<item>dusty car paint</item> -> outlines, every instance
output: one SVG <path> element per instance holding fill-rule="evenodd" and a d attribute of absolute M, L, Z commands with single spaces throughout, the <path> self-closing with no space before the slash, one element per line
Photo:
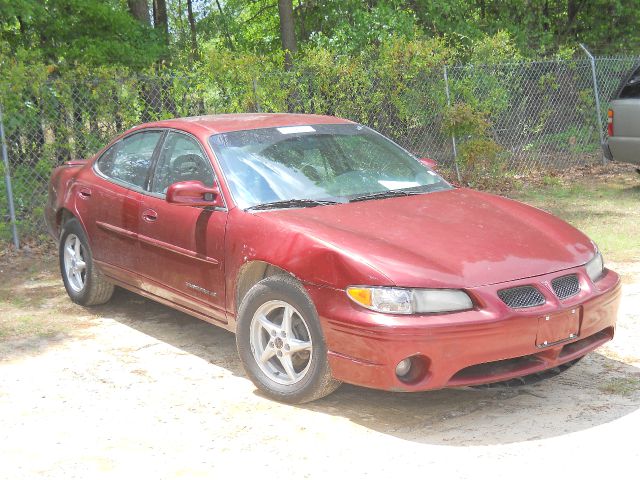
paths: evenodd
<path fill-rule="evenodd" d="M 103 177 L 93 166 L 102 151 L 86 162 L 72 162 L 53 172 L 45 215 L 52 235 L 59 239 L 61 222 L 67 215 L 78 217 L 86 231 L 98 265 L 114 283 L 234 332 L 240 294 L 249 280 L 273 268 L 284 271 L 301 281 L 316 306 L 326 340 L 333 376 L 350 383 L 392 390 L 423 390 L 496 381 L 552 368 L 585 355 L 613 337 L 620 291 L 618 274 L 609 270 L 593 284 L 583 267 L 594 256 L 595 247 L 584 234 L 548 213 L 511 200 L 467 189 L 455 189 L 412 196 L 290 210 L 256 211 L 237 209 L 207 138 L 216 133 L 268 127 L 348 122 L 334 117 L 276 114 L 245 114 L 170 120 L 138 126 L 112 142 L 143 129 L 170 129 L 186 132 L 197 138 L 212 164 L 226 206 L 217 208 L 170 205 L 160 196 L 118 184 Z M 394 315 L 372 312 L 349 301 L 344 289 L 349 285 L 363 285 L 463 289 L 475 301 L 473 310 L 439 315 Z M 496 295 L 500 289 L 521 285 L 536 285 L 546 298 L 543 305 L 520 310 L 509 309 Z M 560 326 L 574 321 L 579 335 L 541 348 L 536 344 L 541 322 L 556 321 Z M 559 301 L 549 285 L 554 278 L 575 273 L 580 281 L 580 294 Z M 400 381 L 394 373 L 398 361 L 413 355 L 423 371 L 411 382 Z M 494 369 L 482 364 L 507 361 Z"/>

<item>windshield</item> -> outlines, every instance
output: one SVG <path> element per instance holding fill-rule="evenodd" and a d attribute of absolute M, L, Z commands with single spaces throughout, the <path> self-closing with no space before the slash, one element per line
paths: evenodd
<path fill-rule="evenodd" d="M 306 201 L 306 204 L 290 202 L 290 206 L 315 205 L 308 200 L 343 202 L 388 196 L 422 193 L 451 188 L 442 178 L 407 152 L 381 135 L 368 128 L 353 124 L 334 124 L 283 127 L 238 131 L 210 136 L 210 143 L 218 159 L 236 204 L 241 208 L 250 208 L 275 202 L 276 207 L 282 205 L 284 201 Z"/>

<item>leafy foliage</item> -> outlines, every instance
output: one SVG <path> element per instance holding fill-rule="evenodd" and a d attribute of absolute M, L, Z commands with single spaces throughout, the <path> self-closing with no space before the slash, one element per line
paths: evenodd
<path fill-rule="evenodd" d="M 121 65 L 138 69 L 148 66 L 159 58 L 164 47 L 153 30 L 140 24 L 123 7 L 122 2 L 115 0 L 96 1 L 90 0 L 0 0 L 0 39 L 7 43 L 13 51 L 28 50 L 41 61 L 56 68 L 74 68 L 81 65 L 94 67 L 104 65 Z"/>
<path fill-rule="evenodd" d="M 136 0 L 149 8 L 151 23 L 130 13 L 130 0 L 0 0 L 0 93 L 13 168 L 17 207 L 25 225 L 35 226 L 42 216 L 38 209 L 47 193 L 43 189 L 51 167 L 71 158 L 89 156 L 115 134 L 136 123 L 157 119 L 206 113 L 257 111 L 287 111 L 340 115 L 374 127 L 419 154 L 450 154 L 450 140 L 444 135 L 456 135 L 465 181 L 476 184 L 501 175 L 510 160 L 495 138 L 512 111 L 525 112 L 536 106 L 526 127 L 533 138 L 521 150 L 541 150 L 543 144 L 554 143 L 559 150 L 583 153 L 593 142 L 576 142 L 576 138 L 598 138 L 593 123 L 593 102 L 590 87 L 565 77 L 551 68 L 540 77 L 534 72 L 535 89 L 520 70 L 501 68 L 507 63 L 544 56 L 571 59 L 581 55 L 576 42 L 584 42 L 601 54 L 640 51 L 640 12 L 636 0 L 509 0 L 292 0 L 298 51 L 287 70 L 281 44 L 277 0 L 159 0 L 168 7 L 168 36 L 151 13 L 152 0 Z M 560 85 L 579 85 L 571 94 L 570 128 L 549 131 Z M 449 82 L 454 105 L 447 109 L 443 75 L 444 65 L 460 65 Z M 577 69 L 568 68 L 562 75 L 576 76 Z M 630 67 L 621 62 L 615 76 Z M 444 122 L 444 130 L 430 128 Z M 0 184 L 0 197 L 7 196 Z"/>
<path fill-rule="evenodd" d="M 490 0 L 447 0 L 435 2 L 428 0 L 293 0 L 296 35 L 303 57 L 318 48 L 356 58 L 364 51 L 387 44 L 390 37 L 399 37 L 409 41 L 439 38 L 460 62 L 487 63 L 551 55 L 566 56 L 574 53 L 578 42 L 585 42 L 601 53 L 639 50 L 640 46 L 640 11 L 636 0 L 595 0 L 588 2 L 577 0 Z M 13 53 L 25 49 L 34 58 L 55 69 L 73 69 L 80 65 L 92 67 L 118 65 L 138 71 L 164 64 L 176 69 L 192 68 L 198 56 L 191 53 L 192 30 L 197 32 L 197 53 L 225 49 L 237 55 L 273 55 L 280 52 L 278 9 L 276 0 L 165 0 L 168 10 L 169 44 L 161 31 L 135 20 L 124 0 L 0 0 L 0 39 Z M 193 20 L 187 14 L 187 3 L 192 4 Z"/>
<path fill-rule="evenodd" d="M 463 178 L 466 183 L 476 185 L 480 184 L 487 187 L 493 187 L 492 182 L 502 181 L 506 167 L 504 150 L 494 139 L 491 132 L 491 126 L 486 113 L 477 110 L 467 103 L 459 102 L 446 109 L 443 121 L 443 130 L 449 135 L 453 135 L 461 141 L 458 147 L 459 161 Z"/>

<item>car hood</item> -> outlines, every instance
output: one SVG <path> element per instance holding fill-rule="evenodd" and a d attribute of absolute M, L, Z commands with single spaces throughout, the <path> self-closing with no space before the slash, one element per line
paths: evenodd
<path fill-rule="evenodd" d="M 593 257 L 595 250 L 591 241 L 578 230 L 546 212 L 512 200 L 467 189 L 453 189 L 426 194 L 299 209 L 286 209 L 255 213 L 294 233 L 301 233 L 309 239 L 345 256 L 364 261 L 395 285 L 410 287 L 462 288 L 499 283 L 558 271 L 585 264 Z"/>

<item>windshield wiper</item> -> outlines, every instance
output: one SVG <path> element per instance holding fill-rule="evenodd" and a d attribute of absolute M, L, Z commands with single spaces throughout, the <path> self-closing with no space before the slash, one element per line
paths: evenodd
<path fill-rule="evenodd" d="M 401 196 L 408 196 L 423 193 L 425 192 L 422 190 L 387 190 L 389 191 L 378 192 L 357 196 L 351 199 L 350 198 L 350 202 L 355 202 L 368 200 L 375 199 L 379 199 L 396 197 Z"/>
<path fill-rule="evenodd" d="M 259 204 L 248 208 L 248 210 L 262 210 L 282 208 L 311 207 L 326 205 L 334 205 L 342 202 L 330 200 L 299 199 L 290 199 L 288 200 L 281 200 Z"/>

